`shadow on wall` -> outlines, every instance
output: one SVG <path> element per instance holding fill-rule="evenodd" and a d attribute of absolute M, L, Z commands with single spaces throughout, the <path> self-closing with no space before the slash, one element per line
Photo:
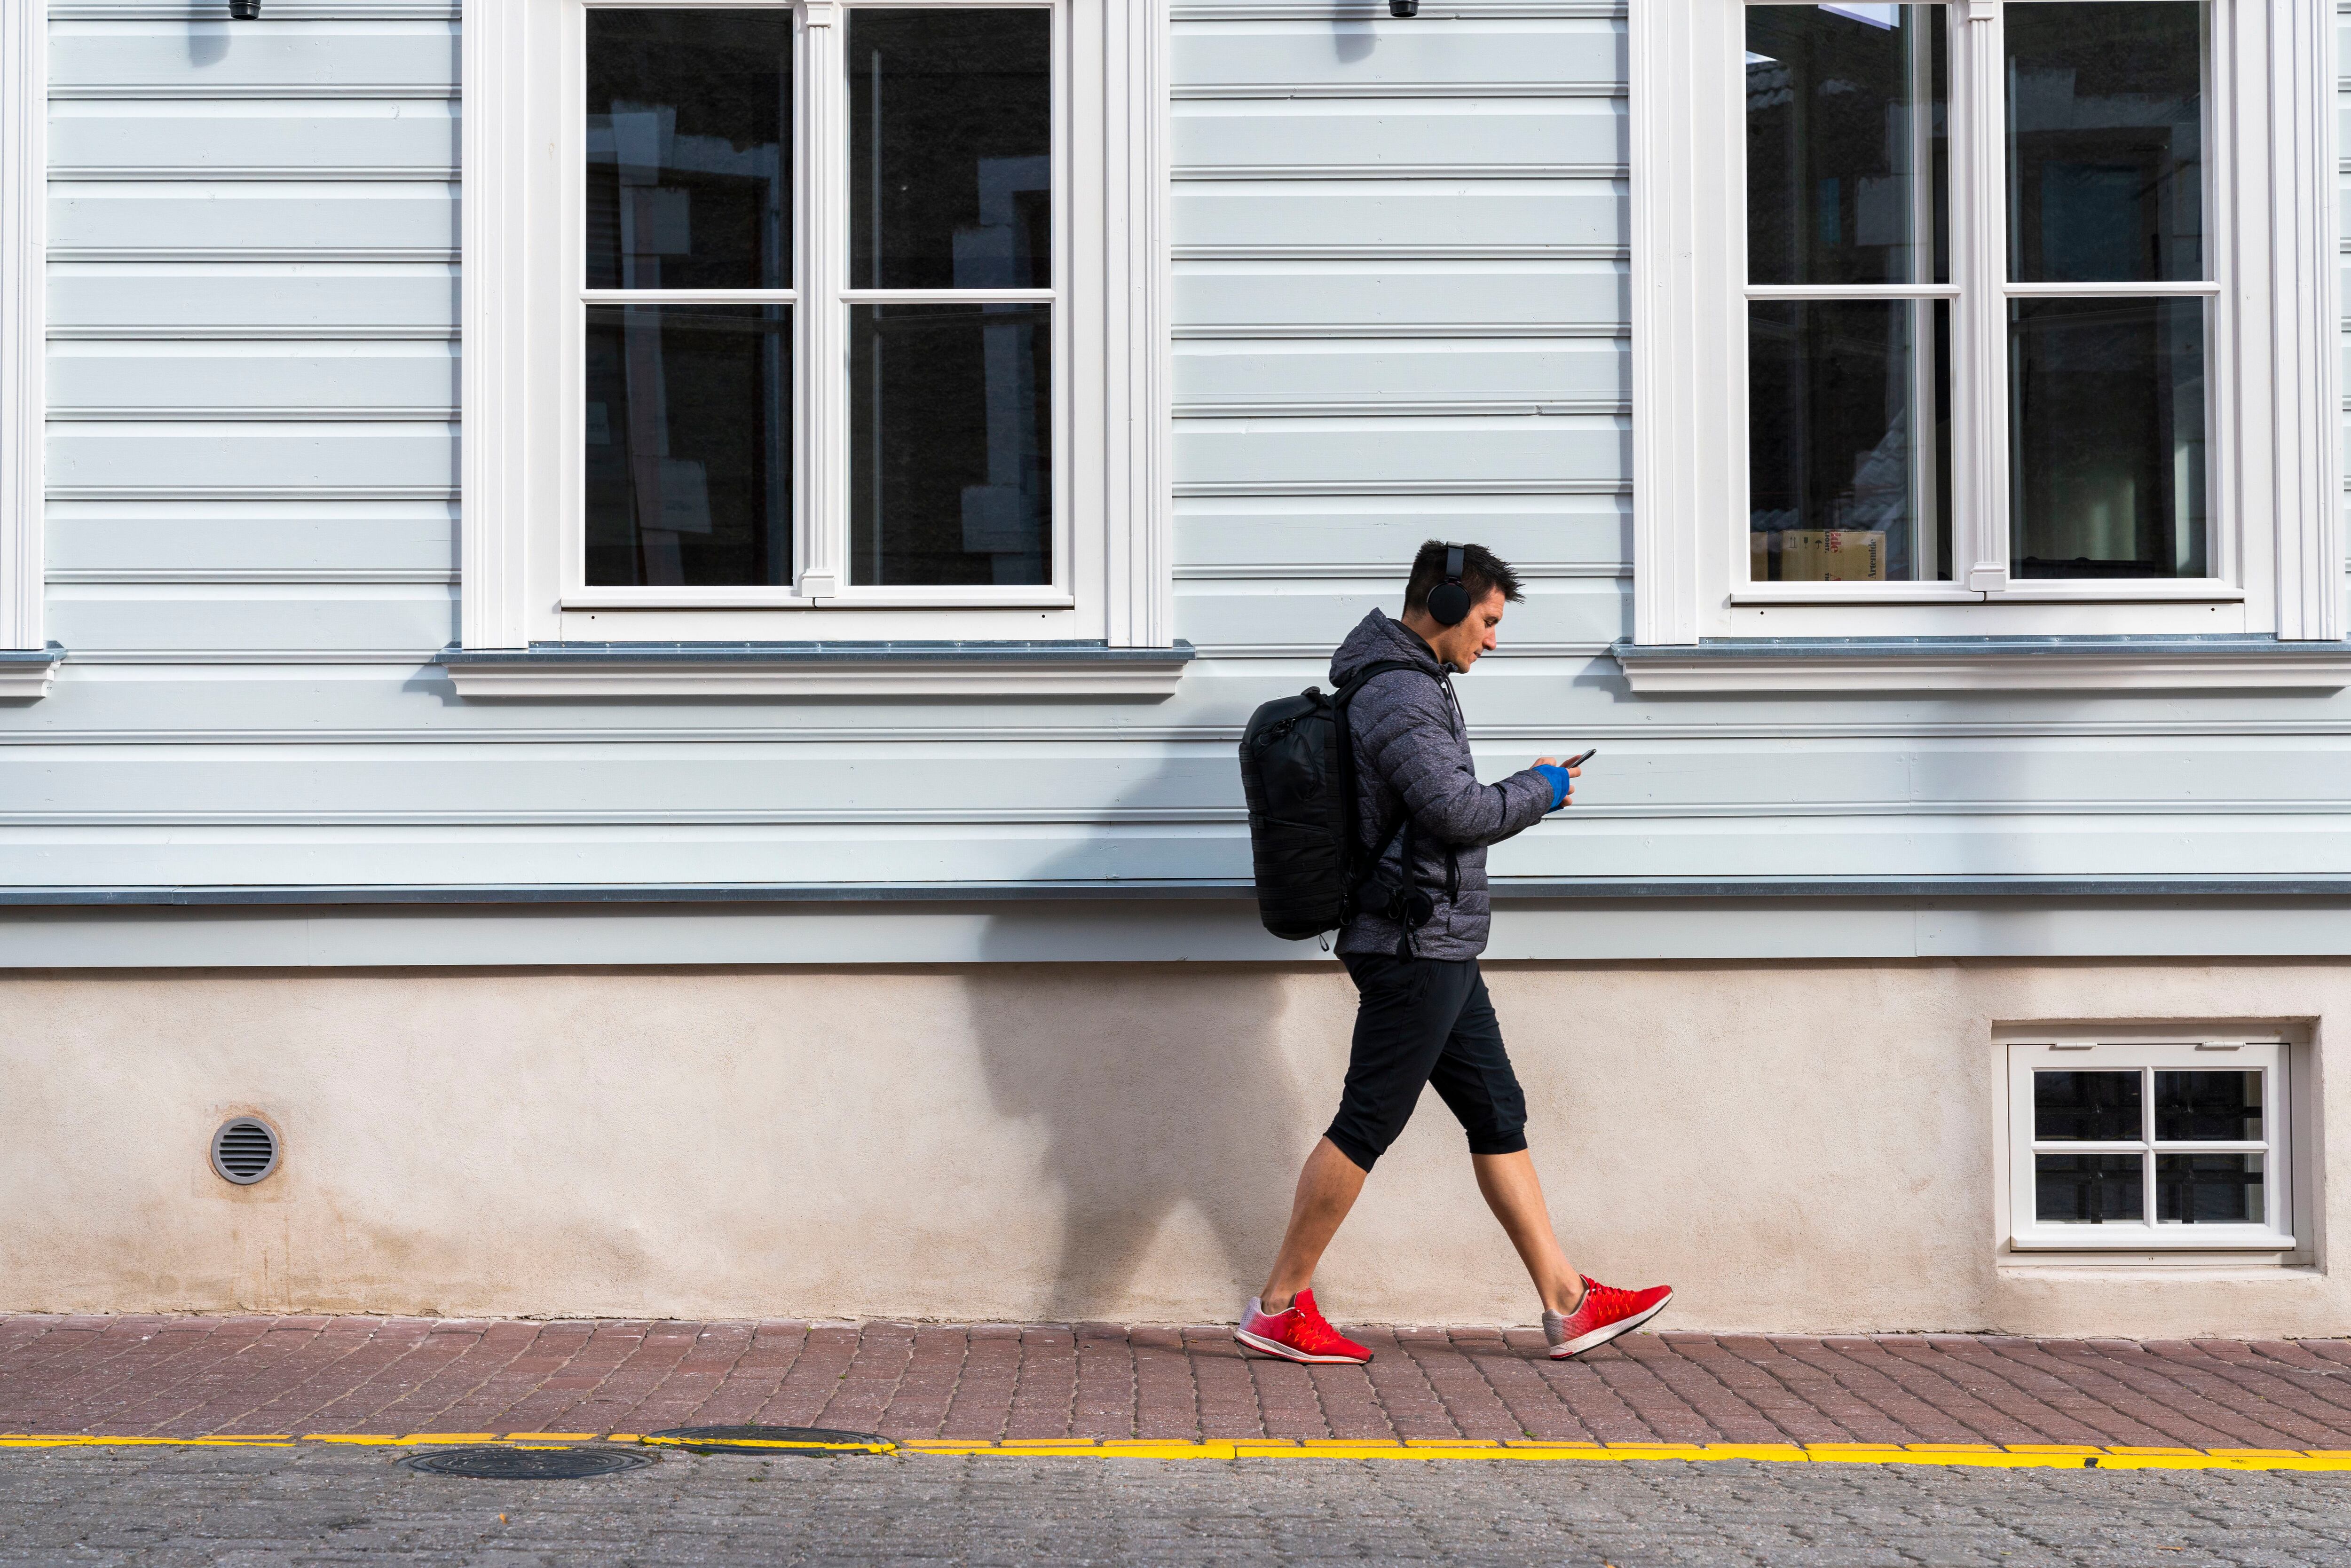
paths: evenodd
<path fill-rule="evenodd" d="M 225 20 L 206 20 L 190 22 L 187 39 L 187 55 L 191 66 L 203 67 L 215 64 L 226 57 L 230 45 L 230 25 Z"/>
<path fill-rule="evenodd" d="M 1295 1176 L 1327 1109 L 1304 1103 L 1281 1038 L 1283 1016 L 1299 976 L 1288 967 L 1248 964 L 1010 963 L 987 965 L 968 980 L 971 1025 L 997 1112 L 1034 1122 L 1044 1133 L 1037 1201 L 1061 1205 L 1061 1236 L 1042 1312 L 1061 1320 L 1116 1317 L 1158 1319 L 1201 1297 L 1228 1301 L 1234 1314 L 1261 1283 L 1287 1218 Z M 995 921 L 982 949 L 1003 957 L 1035 958 L 1035 932 L 1015 933 L 1018 915 Z M 1101 875 L 1101 846 L 1079 846 L 1050 861 L 1036 873 L 1048 880 Z M 1144 1278 L 1145 1261 L 1169 1269 L 1210 1268 L 1217 1277 Z M 1129 800 L 1164 798 L 1161 774 L 1129 793 Z M 1142 917 L 1141 905 L 1113 905 L 1101 918 Z M 1194 1219 L 1156 1249 L 1164 1233 L 1188 1207 Z M 1214 1251 L 1196 1245 L 1204 1228 Z M 1321 956 L 1311 943 L 1300 956 Z"/>

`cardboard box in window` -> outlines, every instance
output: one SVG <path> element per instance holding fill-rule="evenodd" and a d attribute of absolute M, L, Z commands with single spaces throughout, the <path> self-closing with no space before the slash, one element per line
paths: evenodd
<path fill-rule="evenodd" d="M 1886 533 L 1882 530 L 1788 530 L 1781 533 L 1782 580 L 1797 581 L 1856 580 L 1884 580 L 1886 577 Z"/>

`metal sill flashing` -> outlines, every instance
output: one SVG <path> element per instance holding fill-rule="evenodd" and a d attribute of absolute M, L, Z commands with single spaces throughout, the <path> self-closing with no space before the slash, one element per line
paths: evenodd
<path fill-rule="evenodd" d="M 53 640 L 41 649 L 0 649 L 0 702 L 32 702 L 47 695 L 56 671 L 65 655 L 65 649 Z"/>
<path fill-rule="evenodd" d="M 1643 645 L 1621 639 L 1611 649 L 1636 695 L 2088 692 L 2204 690 L 2333 692 L 2351 684 L 2351 642 L 2286 642 L 2270 636 L 2086 635 L 1994 637 L 1713 639 L 1688 645 Z"/>
<path fill-rule="evenodd" d="M 0 907 L 437 906 L 496 905 L 893 904 L 958 904 L 1046 902 L 1249 901 L 1253 886 L 1239 878 L 1198 880 L 893 883 L 367 884 L 24 886 L 0 888 Z M 2077 901 L 2351 901 L 2351 877 L 2089 877 L 1977 876 L 1946 878 L 1506 879 L 1492 887 L 1497 904 L 1617 902 L 1678 903 L 1705 900 L 1881 902 Z"/>
<path fill-rule="evenodd" d="M 444 648 L 437 659 L 462 696 L 500 698 L 1084 697 L 1156 701 L 1172 695 L 1195 651 L 1187 642 L 1163 648 L 1118 648 L 1097 641 L 1032 642 L 744 643 L 536 643 L 516 650 Z"/>

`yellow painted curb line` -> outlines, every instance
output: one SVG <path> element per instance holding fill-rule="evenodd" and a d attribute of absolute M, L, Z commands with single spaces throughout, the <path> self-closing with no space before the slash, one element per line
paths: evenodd
<path fill-rule="evenodd" d="M 1339 1439 L 1227 1439 L 1198 1441 L 1141 1439 L 1013 1439 L 999 1441 L 909 1439 L 875 1445 L 751 1440 L 729 1447 L 1002 1458 L 1078 1457 L 1174 1460 L 1321 1459 L 1586 1461 L 1677 1460 L 1931 1466 L 1960 1468 L 2351 1471 L 2351 1449 L 2193 1448 L 2059 1445 L 1675 1443 L 1439 1439 L 1393 1441 Z M 0 1433 L 0 1448 L 295 1448 L 307 1444 L 393 1448 L 486 1444 L 538 1448 L 584 1440 L 697 1449 L 703 1443 L 631 1433 L 521 1432 L 506 1434 L 471 1433 L 246 1435 L 181 1437 Z"/>
<path fill-rule="evenodd" d="M 20 1434 L 0 1434 L 0 1448 L 41 1448 L 77 1447 L 110 1447 L 291 1448 L 296 1442 L 290 1436 L 214 1437 L 189 1438 L 164 1438 L 135 1437 L 84 1436 L 52 1436 Z"/>
<path fill-rule="evenodd" d="M 635 1438 L 641 1446 L 682 1448 L 693 1451 L 742 1452 L 755 1450 L 811 1450 L 826 1452 L 867 1452 L 879 1454 L 895 1451 L 901 1445 L 886 1440 L 870 1444 L 804 1440 L 676 1437 L 662 1436 L 647 1436 Z"/>
<path fill-rule="evenodd" d="M 2193 1450 L 2032 1445 L 1705 1444 L 1426 1440 L 1394 1442 L 1335 1440 L 1109 1441 L 1033 1441 L 1005 1444 L 909 1438 L 899 1445 L 910 1454 L 937 1457 L 1084 1457 L 1180 1459 L 1321 1458 L 1416 1460 L 1616 1461 L 1646 1460 L 1793 1462 L 1991 1468 L 2351 1470 L 2351 1450 Z"/>

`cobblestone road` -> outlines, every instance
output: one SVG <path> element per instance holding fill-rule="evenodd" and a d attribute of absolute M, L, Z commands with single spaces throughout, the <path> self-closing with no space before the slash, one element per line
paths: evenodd
<path fill-rule="evenodd" d="M 2105 1568 L 2351 1563 L 2351 1475 L 2292 1473 L 2003 1471 L 1813 1465 L 1268 1461 L 1173 1463 L 1145 1460 L 867 1458 L 772 1461 L 670 1454 L 648 1469 L 586 1482 L 490 1482 L 411 1474 L 382 1449 L 89 1449 L 0 1453 L 0 1563 L 168 1565 L 351 1564 L 559 1564 L 1026 1563 L 1277 1564 L 1395 1561 L 1655 1568 L 1664 1565 L 2082 1564 Z"/>

